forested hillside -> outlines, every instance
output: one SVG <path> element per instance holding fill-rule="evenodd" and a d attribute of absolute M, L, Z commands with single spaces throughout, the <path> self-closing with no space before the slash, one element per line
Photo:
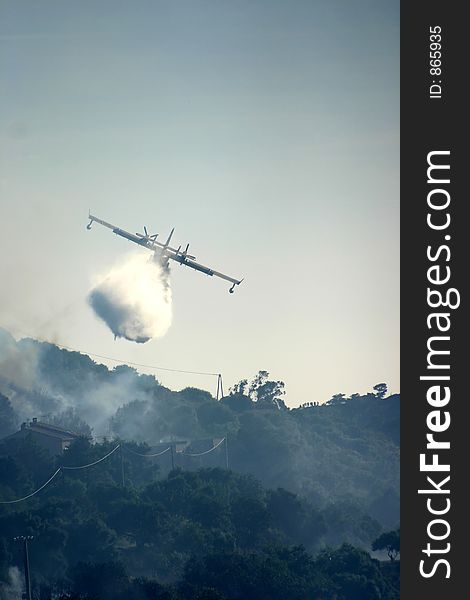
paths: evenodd
<path fill-rule="evenodd" d="M 397 598 L 397 564 L 377 561 L 369 555 L 373 542 L 385 531 L 398 527 L 399 396 L 388 396 L 385 384 L 376 385 L 370 394 L 347 397 L 339 393 L 323 404 L 306 390 L 303 406 L 289 410 L 284 401 L 284 383 L 270 380 L 268 372 L 261 371 L 250 381 L 241 381 L 219 402 L 204 390 L 189 388 L 174 393 L 154 378 L 123 365 L 111 370 L 78 353 L 30 340 L 17 341 L 0 331 L 0 438 L 0 484 L 0 501 L 8 502 L 31 494 L 57 472 L 50 484 L 33 497 L 18 503 L 0 505 L 0 575 L 2 595 L 9 600 L 21 567 L 21 554 L 12 539 L 18 535 L 34 535 L 30 546 L 36 589 L 42 587 L 41 598 L 110 598 L 238 600 L 256 598 L 330 599 Z M 53 457 L 29 439 L 7 438 L 23 421 L 35 417 L 80 433 L 84 436 L 62 455 Z M 64 467 L 95 464 L 87 469 L 68 470 Z"/>
<path fill-rule="evenodd" d="M 250 383 L 242 382 L 218 403 L 207 391 L 190 388 L 175 392 L 161 386 L 153 376 L 140 374 L 125 365 L 111 370 L 78 353 L 62 350 L 53 345 L 24 340 L 17 343 L 7 333 L 0 336 L 0 381 L 1 436 L 13 432 L 20 422 L 28 418 L 39 417 L 81 433 L 102 435 L 154 445 L 167 440 L 203 440 L 197 448 L 209 448 L 204 440 L 227 435 L 230 467 L 238 472 L 254 474 L 265 486 L 272 488 L 283 487 L 321 505 L 332 502 L 350 505 L 351 510 L 360 507 L 384 526 L 391 527 L 397 524 L 399 516 L 399 395 L 387 396 L 384 387 L 378 386 L 373 393 L 346 398 L 340 393 L 323 406 L 306 390 L 304 406 L 288 411 L 282 400 L 283 382 L 271 382 L 266 372 L 262 372 Z M 187 461 L 182 467 L 222 466 L 226 463 L 220 452 L 203 458 Z"/>
<path fill-rule="evenodd" d="M 19 533 L 35 537 L 30 543 L 30 556 L 36 589 L 42 589 L 41 598 L 50 598 L 55 589 L 66 598 L 101 598 L 248 599 L 289 597 L 294 599 L 323 598 L 397 598 L 397 571 L 392 564 L 382 565 L 363 550 L 335 543 L 353 535 L 373 539 L 381 532 L 379 526 L 364 515 L 352 513 L 339 504 L 321 508 L 284 489 L 266 490 L 254 477 L 218 467 L 188 472 L 177 468 L 164 476 L 156 458 L 142 457 L 149 449 L 143 445 L 130 444 L 125 446 L 123 462 L 119 451 L 86 470 L 62 470 L 49 486 L 25 502 L 0 506 L 0 577 L 6 591 L 16 569 L 21 568 L 21 555 L 13 539 Z M 1 500 L 14 499 L 34 491 L 60 466 L 89 465 L 105 456 L 115 447 L 114 442 L 92 444 L 84 438 L 74 444 L 66 454 L 55 459 L 27 438 L 21 441 L 9 440 L 0 446 Z"/>

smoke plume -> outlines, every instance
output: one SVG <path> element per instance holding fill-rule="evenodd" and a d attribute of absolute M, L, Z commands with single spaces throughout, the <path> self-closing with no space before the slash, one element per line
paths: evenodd
<path fill-rule="evenodd" d="M 86 433 L 90 424 L 96 437 L 110 434 L 110 421 L 119 408 L 131 402 L 146 402 L 157 384 L 154 376 L 138 374 L 136 370 L 125 365 L 117 366 L 111 371 L 93 362 L 89 356 L 60 349 L 54 345 L 25 338 L 17 342 L 9 333 L 0 328 L 0 438 L 15 432 L 20 423 L 34 418 L 80 433 Z M 8 411 L 9 404 L 14 414 Z"/>
<path fill-rule="evenodd" d="M 91 291 L 88 298 L 90 304 L 98 317 L 106 323 L 116 337 L 120 337 L 139 343 L 144 343 L 153 338 L 162 337 L 170 327 L 172 318 L 171 291 L 169 281 L 168 272 L 152 259 L 149 260 L 147 255 L 139 253 L 128 255 L 124 261 L 114 266 L 111 270 Z"/>
<path fill-rule="evenodd" d="M 22 596 L 23 588 L 21 574 L 17 566 L 8 568 L 8 575 L 9 583 L 4 583 L 0 582 L 0 600 L 21 600 Z"/>

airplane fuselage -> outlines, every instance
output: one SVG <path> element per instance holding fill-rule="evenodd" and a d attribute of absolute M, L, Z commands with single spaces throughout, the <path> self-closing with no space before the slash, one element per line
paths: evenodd
<path fill-rule="evenodd" d="M 169 269 L 170 260 L 172 260 L 209 276 L 215 276 L 232 283 L 229 293 L 233 293 L 235 286 L 240 284 L 242 280 L 238 280 L 232 277 L 212 269 L 195 261 L 196 257 L 188 254 L 189 243 L 185 250 L 181 252 L 181 246 L 177 249 L 169 246 L 174 230 L 171 231 L 166 242 L 162 243 L 157 241 L 157 234 L 153 235 L 149 235 L 144 227 L 144 234 L 139 233 L 135 234 L 131 233 L 89 214 L 90 221 L 86 229 L 91 229 L 92 222 L 96 222 L 112 230 L 115 234 L 141 246 L 146 248 L 154 253 L 154 260 L 160 264 L 165 270 Z"/>

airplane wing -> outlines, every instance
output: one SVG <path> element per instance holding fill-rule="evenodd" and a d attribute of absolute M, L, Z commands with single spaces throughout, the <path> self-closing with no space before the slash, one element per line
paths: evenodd
<path fill-rule="evenodd" d="M 186 266 L 210 276 L 215 276 L 233 284 L 229 290 L 233 294 L 235 285 L 239 285 L 243 280 L 239 280 L 201 264 L 195 261 L 195 256 L 189 255 L 187 252 L 189 244 L 184 252 L 180 250 L 181 247 L 177 249 L 169 246 L 174 229 L 170 234 L 166 243 L 156 242 L 156 235 L 149 236 L 145 228 L 145 234 L 138 233 L 132 234 L 89 213 L 89 223 L 86 229 L 91 229 L 93 221 L 112 230 L 115 234 L 135 243 L 152 251 L 157 252 L 166 257 Z"/>
<path fill-rule="evenodd" d="M 89 216 L 90 221 L 88 225 L 87 224 L 87 229 L 91 229 L 92 223 L 95 222 L 100 224 L 112 230 L 115 234 L 125 238 L 141 246 L 146 247 L 150 249 L 154 249 L 155 242 L 147 236 L 139 234 L 133 234 L 107 222 L 96 217 L 90 213 Z"/>
<path fill-rule="evenodd" d="M 210 276 L 215 276 L 230 282 L 234 285 L 229 289 L 232 293 L 235 285 L 239 285 L 243 280 L 238 280 L 232 277 L 217 271 L 211 268 L 201 264 L 193 260 L 187 258 L 182 254 L 176 254 L 174 255 L 170 254 L 169 258 L 181 264 L 189 267 L 195 270 L 203 273 Z"/>
<path fill-rule="evenodd" d="M 147 248 L 151 250 L 155 250 L 159 248 L 171 251 L 178 254 L 179 250 L 168 245 L 171 238 L 171 234 L 166 244 L 156 241 L 156 235 L 151 235 L 139 233 L 133 234 L 103 220 L 89 213 L 88 217 L 90 221 L 86 228 L 91 230 L 92 223 L 95 222 L 104 226 L 112 230 L 115 234 L 125 238 L 139 245 Z M 195 256 L 187 255 L 191 259 L 195 259 Z"/>

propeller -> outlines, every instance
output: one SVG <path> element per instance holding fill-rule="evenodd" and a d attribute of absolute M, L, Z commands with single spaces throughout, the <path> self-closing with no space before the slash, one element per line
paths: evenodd
<path fill-rule="evenodd" d="M 136 235 L 142 238 L 154 241 L 157 239 L 159 233 L 150 235 L 149 234 L 147 229 L 145 225 L 143 228 L 144 232 L 144 234 L 137 232 L 136 231 Z"/>

